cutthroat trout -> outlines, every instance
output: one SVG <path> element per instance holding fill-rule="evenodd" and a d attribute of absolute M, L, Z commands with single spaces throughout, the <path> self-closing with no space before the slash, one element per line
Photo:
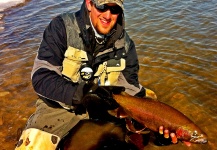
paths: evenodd
<path fill-rule="evenodd" d="M 160 126 L 165 126 L 163 127 L 169 129 L 170 132 L 172 132 L 176 133 L 177 138 L 182 141 L 188 141 L 192 143 L 207 143 L 207 136 L 201 129 L 182 113 L 174 108 L 168 105 L 158 101 L 149 99 L 135 97 L 128 95 L 125 93 L 120 93 L 122 94 L 112 95 L 115 100 L 123 109 L 128 116 L 134 119 L 146 127 L 153 131 L 157 132 Z"/>

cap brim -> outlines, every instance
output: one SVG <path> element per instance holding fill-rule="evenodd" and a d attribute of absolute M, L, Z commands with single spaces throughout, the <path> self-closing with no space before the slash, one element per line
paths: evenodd
<path fill-rule="evenodd" d="M 114 3 L 121 7 L 123 11 L 124 9 L 124 7 L 122 1 L 118 0 L 94 0 L 94 1 L 97 6 L 110 3 Z"/>

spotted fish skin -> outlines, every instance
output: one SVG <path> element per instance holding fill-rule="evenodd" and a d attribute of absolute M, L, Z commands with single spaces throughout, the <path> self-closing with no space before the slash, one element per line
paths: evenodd
<path fill-rule="evenodd" d="M 207 143 L 207 135 L 192 121 L 186 116 L 182 113 L 176 109 L 166 104 L 159 101 L 143 98 L 134 97 L 122 92 L 121 94 L 116 94 L 112 96 L 115 100 L 125 112 L 128 116 L 134 119 L 151 130 L 157 132 L 159 127 L 162 126 L 165 128 L 169 129 L 170 132 L 174 132 L 179 140 L 192 142 L 193 143 Z"/>

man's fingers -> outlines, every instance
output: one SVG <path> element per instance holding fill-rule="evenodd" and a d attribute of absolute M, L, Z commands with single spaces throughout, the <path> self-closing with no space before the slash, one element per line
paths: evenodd
<path fill-rule="evenodd" d="M 176 144 L 178 141 L 176 136 L 175 133 L 171 133 L 170 135 L 171 139 L 171 142 L 174 144 Z"/>
<path fill-rule="evenodd" d="M 176 135 L 174 134 L 176 133 L 170 133 L 168 129 L 164 129 L 163 125 L 162 127 L 161 125 L 159 128 L 159 134 L 161 135 L 166 139 L 167 139 L 171 138 L 171 142 L 174 144 L 178 143 L 178 140 Z"/>
<path fill-rule="evenodd" d="M 169 137 L 169 130 L 165 129 L 164 132 L 164 138 L 168 139 Z"/>
<path fill-rule="evenodd" d="M 160 126 L 159 129 L 159 134 L 163 134 L 163 126 Z"/>

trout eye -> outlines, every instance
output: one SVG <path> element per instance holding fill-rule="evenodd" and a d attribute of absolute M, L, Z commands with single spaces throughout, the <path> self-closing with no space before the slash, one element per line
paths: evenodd
<path fill-rule="evenodd" d="M 194 131 L 192 135 L 193 136 L 198 136 L 198 132 L 196 131 Z"/>

